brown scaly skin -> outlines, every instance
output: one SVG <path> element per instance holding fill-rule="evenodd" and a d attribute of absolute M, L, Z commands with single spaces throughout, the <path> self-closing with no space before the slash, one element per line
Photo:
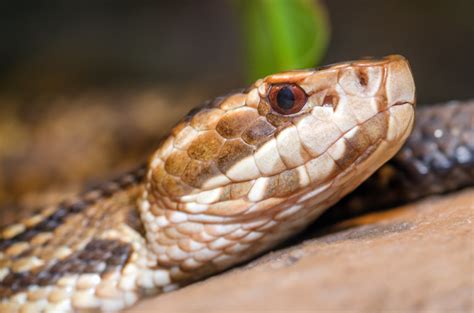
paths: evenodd
<path fill-rule="evenodd" d="M 326 209 L 356 187 L 396 153 L 410 133 L 414 120 L 414 83 L 407 61 L 399 55 L 377 60 L 363 60 L 338 64 L 321 69 L 284 72 L 261 79 L 244 91 L 219 98 L 192 112 L 172 130 L 169 136 L 154 153 L 145 169 L 129 174 L 57 207 L 47 208 L 33 216 L 8 227 L 1 232 L 0 251 L 0 312 L 116 311 L 133 304 L 143 295 L 166 292 L 244 261 L 271 248 L 284 239 L 301 230 Z"/>

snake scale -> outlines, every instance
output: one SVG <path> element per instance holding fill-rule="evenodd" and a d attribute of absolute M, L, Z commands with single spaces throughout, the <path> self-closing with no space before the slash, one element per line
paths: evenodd
<path fill-rule="evenodd" d="M 408 63 L 402 56 L 393 55 L 384 58 L 341 63 L 317 69 L 290 71 L 268 76 L 257 81 L 245 90 L 217 98 L 192 111 L 172 129 L 169 135 L 159 146 L 146 165 L 57 205 L 39 210 L 29 217 L 7 227 L 0 232 L 0 312 L 71 312 L 94 311 L 115 312 L 132 305 L 141 297 L 170 291 L 240 263 L 270 249 L 283 240 L 302 230 L 322 213 L 362 183 L 400 149 L 412 131 L 415 114 L 415 85 Z M 468 135 L 449 151 L 454 158 L 446 161 L 472 166 L 474 144 Z M 376 185 L 386 189 L 410 179 L 393 168 L 372 178 Z M 426 146 L 418 153 L 413 148 L 404 148 L 392 162 L 425 157 Z M 474 177 L 472 173 L 457 174 L 451 189 L 471 183 Z M 474 107 L 472 103 L 458 119 L 472 128 Z M 419 114 L 436 120 L 437 109 L 426 109 Z M 413 166 L 419 170 L 426 160 L 422 160 Z M 464 133 L 452 133 L 453 138 L 461 138 Z M 407 200 L 422 196 L 409 194 Z M 430 169 L 418 173 L 429 175 Z M 435 131 L 436 138 L 444 137 Z M 351 204 L 362 202 L 350 199 Z M 443 190 L 427 190 L 431 193 Z"/>

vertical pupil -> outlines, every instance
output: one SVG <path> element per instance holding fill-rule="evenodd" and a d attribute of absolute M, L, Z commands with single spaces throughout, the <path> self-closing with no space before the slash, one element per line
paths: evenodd
<path fill-rule="evenodd" d="M 291 109 L 293 107 L 295 99 L 293 92 L 290 87 L 285 87 L 278 91 L 277 98 L 277 102 L 280 108 L 287 110 Z"/>

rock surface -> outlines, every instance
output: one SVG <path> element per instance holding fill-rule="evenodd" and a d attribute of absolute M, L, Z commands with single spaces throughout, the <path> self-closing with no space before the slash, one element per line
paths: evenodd
<path fill-rule="evenodd" d="M 471 188 L 448 196 L 436 197 L 381 213 L 375 213 L 344 222 L 321 234 L 316 235 L 306 234 L 306 239 L 288 248 L 269 253 L 248 264 L 171 293 L 142 301 L 127 312 L 288 312 L 292 311 L 305 312 L 337 311 L 352 312 L 474 312 L 474 189 Z"/>

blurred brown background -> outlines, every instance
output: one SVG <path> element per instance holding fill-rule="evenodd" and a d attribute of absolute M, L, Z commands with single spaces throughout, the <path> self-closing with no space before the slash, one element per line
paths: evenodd
<path fill-rule="evenodd" d="M 238 15 L 231 1 L 213 0 L 201 1 L 181 0 L 177 1 L 102 1 L 98 2 L 62 1 L 32 1 L 2 2 L 0 8 L 0 205 L 11 207 L 22 199 L 22 205 L 38 205 L 35 194 L 53 190 L 76 191 L 82 184 L 95 182 L 145 159 L 148 153 L 153 150 L 161 135 L 183 114 L 201 101 L 245 84 L 245 67 Z M 474 2 L 470 0 L 438 1 L 417 0 L 357 1 L 330 0 L 325 2 L 331 23 L 331 40 L 324 64 L 364 56 L 377 56 L 394 53 L 404 54 L 411 62 L 418 88 L 418 101 L 424 104 L 456 99 L 466 99 L 473 96 L 474 71 Z"/>
<path fill-rule="evenodd" d="M 176 1 L 123 1 L 86 3 L 81 1 L 19 1 L 0 4 L 0 85 L 2 91 L 24 94 L 68 91 L 83 87 L 140 86 L 158 83 L 173 84 L 192 83 L 205 78 L 221 82 L 227 88 L 243 82 L 241 49 L 244 44 L 239 36 L 239 21 L 231 1 L 211 0 L 203 1 L 180 0 Z M 329 13 L 332 29 L 331 44 L 324 63 L 370 55 L 382 55 L 399 52 L 410 59 L 416 75 L 420 101 L 427 102 L 472 96 L 474 41 L 474 2 L 469 0 L 440 1 L 426 0 L 367 0 L 355 1 L 334 0 L 325 2 Z"/>

